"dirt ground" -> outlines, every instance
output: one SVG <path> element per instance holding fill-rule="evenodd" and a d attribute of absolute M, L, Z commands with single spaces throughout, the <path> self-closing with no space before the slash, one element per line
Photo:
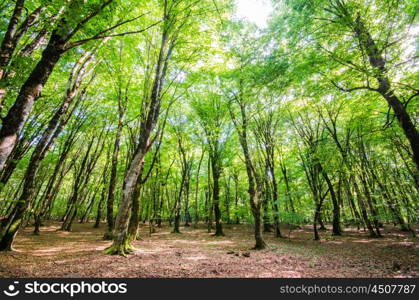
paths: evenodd
<path fill-rule="evenodd" d="M 91 224 L 75 224 L 72 232 L 57 231 L 59 223 L 46 223 L 40 236 L 33 236 L 31 227 L 19 233 L 14 244 L 15 252 L 0 253 L 0 277 L 66 277 L 70 278 L 89 277 L 419 277 L 419 248 L 417 240 L 391 226 L 386 227 L 383 232 L 385 237 L 378 239 L 370 239 L 365 232 L 346 229 L 343 237 L 331 237 L 329 231 L 321 232 L 322 240 L 318 242 L 312 240 L 312 231 L 308 228 L 293 230 L 289 238 L 277 239 L 270 232 L 264 235 L 269 246 L 267 250 L 259 251 L 249 250 L 253 245 L 252 227 L 241 225 L 224 225 L 226 237 L 215 237 L 208 234 L 204 224 L 196 229 L 189 227 L 181 227 L 182 234 L 172 234 L 169 227 L 157 228 L 157 232 L 150 237 L 148 233 L 148 226 L 142 224 L 141 231 L 142 240 L 135 243 L 137 250 L 127 257 L 103 255 L 102 250 L 109 246 L 111 242 L 102 240 L 105 224 L 98 229 L 93 229 Z M 286 235 L 289 231 L 283 230 Z"/>

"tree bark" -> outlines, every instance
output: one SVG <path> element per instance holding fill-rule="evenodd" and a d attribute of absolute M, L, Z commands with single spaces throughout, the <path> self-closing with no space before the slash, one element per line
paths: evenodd
<path fill-rule="evenodd" d="M 31 112 L 34 103 L 40 96 L 43 88 L 59 59 L 64 52 L 64 45 L 61 36 L 54 32 L 47 47 L 43 52 L 41 59 L 31 73 L 21 89 L 15 102 L 3 120 L 3 125 L 0 131 L 0 171 L 2 171 L 6 161 L 13 149 L 16 143 L 19 134 Z"/>
<path fill-rule="evenodd" d="M 248 180 L 248 191 L 251 209 L 254 220 L 255 245 L 253 249 L 260 250 L 266 248 L 266 244 L 263 238 L 261 222 L 261 206 L 262 198 L 261 200 L 262 182 L 254 167 L 252 158 L 249 150 L 247 134 L 248 134 L 248 122 L 246 110 L 246 105 L 242 103 L 242 99 L 236 99 L 240 109 L 240 113 L 241 119 L 239 123 L 230 107 L 230 112 L 234 124 L 239 135 L 239 139 L 245 160 L 246 171 Z"/>
<path fill-rule="evenodd" d="M 113 238 L 114 222 L 114 207 L 115 191 L 117 176 L 118 157 L 119 153 L 120 141 L 122 133 L 123 126 L 124 110 L 121 110 L 121 104 L 119 104 L 120 109 L 119 110 L 119 118 L 116 136 L 115 137 L 113 152 L 112 157 L 111 171 L 110 178 L 108 195 L 107 200 L 107 230 L 104 235 L 103 239 L 107 240 L 111 240 Z"/>
<path fill-rule="evenodd" d="M 219 184 L 220 176 L 220 169 L 218 163 L 218 157 L 215 157 L 215 156 L 214 152 L 212 156 L 211 154 L 211 160 L 213 184 L 212 188 L 213 192 L 212 191 L 214 213 L 216 226 L 214 236 L 224 236 L 224 234 L 222 226 L 221 215 L 221 211 L 219 207 L 220 193 L 220 188 Z"/>
<path fill-rule="evenodd" d="M 340 223 L 340 209 L 338 201 L 336 195 L 334 187 L 327 173 L 321 165 L 320 166 L 322 175 L 326 182 L 329 190 L 333 205 L 333 214 L 332 235 L 338 236 L 342 235 Z"/>

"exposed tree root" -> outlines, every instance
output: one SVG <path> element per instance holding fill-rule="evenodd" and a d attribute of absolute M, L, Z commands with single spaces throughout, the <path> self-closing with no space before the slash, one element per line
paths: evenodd
<path fill-rule="evenodd" d="M 126 257 L 126 256 L 135 251 L 135 248 L 129 243 L 131 242 L 125 241 L 127 242 L 120 243 L 120 244 L 115 242 L 109 247 L 104 250 L 104 253 L 108 255 L 118 255 Z"/>

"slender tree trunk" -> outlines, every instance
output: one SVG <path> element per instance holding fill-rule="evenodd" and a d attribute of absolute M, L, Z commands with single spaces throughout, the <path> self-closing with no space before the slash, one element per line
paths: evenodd
<path fill-rule="evenodd" d="M 339 236 L 343 233 L 341 233 L 340 218 L 340 209 L 338 201 L 336 195 L 334 187 L 327 173 L 321 165 L 319 164 L 320 166 L 322 175 L 326 182 L 329 190 L 333 205 L 333 224 L 332 235 Z"/>
<path fill-rule="evenodd" d="M 103 204 L 105 200 L 106 194 L 106 190 L 104 186 L 102 189 L 101 198 L 98 204 L 97 209 L 96 217 L 95 222 L 93 228 L 99 228 L 101 220 L 102 220 L 102 216 Z"/>
<path fill-rule="evenodd" d="M 238 178 L 237 174 L 234 174 L 233 179 L 234 177 L 235 187 L 235 216 L 236 220 L 235 222 L 236 224 L 240 224 L 240 219 L 238 211 L 239 196 L 238 185 Z"/>
<path fill-rule="evenodd" d="M 182 165 L 182 178 L 178 193 L 175 199 L 174 211 L 175 215 L 174 220 L 174 227 L 172 232 L 175 233 L 180 233 L 180 228 L 181 208 L 181 202 L 183 195 L 185 192 L 185 186 L 187 179 L 188 167 L 184 160 L 184 162 Z"/>
<path fill-rule="evenodd" d="M 213 198 L 213 204 L 216 227 L 216 230 L 214 234 L 214 236 L 224 236 L 224 234 L 222 226 L 221 215 L 221 211 L 219 207 L 220 191 L 219 181 L 220 179 L 220 172 L 218 164 L 218 159 L 216 158 L 211 158 L 212 170 L 213 186 L 213 190 L 212 194 Z"/>
<path fill-rule="evenodd" d="M 180 233 L 180 223 L 181 205 L 181 199 L 179 196 L 177 197 L 176 198 L 174 212 L 175 212 L 174 221 L 174 227 L 172 232 L 175 233 Z"/>
<path fill-rule="evenodd" d="M 266 244 L 263 238 L 261 223 L 261 204 L 262 200 L 261 198 L 262 182 L 254 167 L 252 158 L 249 150 L 247 134 L 248 134 L 248 122 L 245 104 L 241 103 L 241 99 L 236 99 L 240 109 L 241 123 L 239 123 L 231 109 L 229 110 L 236 128 L 239 134 L 239 140 L 241 145 L 245 160 L 246 171 L 248 179 L 248 189 L 250 204 L 254 220 L 255 231 L 255 245 L 253 249 L 258 250 L 266 248 Z"/>
<path fill-rule="evenodd" d="M 212 187 L 211 180 L 211 166 L 210 159 L 208 160 L 208 164 L 207 171 L 208 169 L 207 181 L 206 201 L 207 221 L 207 232 L 210 234 L 213 226 L 212 225 L 213 206 L 212 199 L 212 192 L 211 185 Z"/>
<path fill-rule="evenodd" d="M 185 211 L 184 209 L 185 215 L 185 223 L 184 225 L 185 227 L 189 227 L 190 226 L 189 222 L 191 221 L 190 219 L 189 206 L 189 198 L 190 180 L 190 169 L 189 172 L 188 172 L 185 184 Z"/>
<path fill-rule="evenodd" d="M 320 241 L 320 236 L 318 232 L 317 225 L 319 218 L 320 220 L 321 205 L 322 204 L 318 203 L 316 205 L 315 211 L 313 224 L 314 236 L 314 240 L 318 241 L 319 239 Z"/>
<path fill-rule="evenodd" d="M 363 174 L 359 176 L 360 179 L 363 187 L 367 202 L 369 208 L 373 219 L 373 223 L 376 231 L 376 237 L 382 237 L 382 236 L 380 232 L 379 225 L 378 215 L 374 206 L 367 182 Z"/>
<path fill-rule="evenodd" d="M 290 189 L 288 173 L 286 166 L 282 161 L 280 165 L 281 166 L 281 170 L 283 175 L 284 181 L 285 183 L 286 193 L 290 206 L 292 212 L 296 212 L 295 211 L 293 200 L 291 194 L 291 189 Z"/>
<path fill-rule="evenodd" d="M 113 152 L 112 157 L 111 170 L 109 187 L 107 201 L 107 230 L 104 235 L 103 239 L 108 240 L 113 240 L 114 220 L 114 207 L 115 191 L 117 176 L 118 155 L 119 153 L 120 141 L 122 133 L 123 125 L 123 120 L 120 114 L 120 119 L 119 119 L 117 131 L 115 139 Z"/>
<path fill-rule="evenodd" d="M 198 227 L 199 217 L 199 207 L 198 203 L 199 187 L 199 179 L 200 171 L 205 152 L 203 150 L 198 165 L 198 166 L 196 178 L 195 197 L 195 214 L 194 227 L 196 228 Z"/>
<path fill-rule="evenodd" d="M 266 173 L 264 181 L 265 181 L 264 187 L 265 185 L 264 191 L 262 194 L 263 199 L 262 203 L 263 211 L 263 231 L 264 233 L 268 232 L 272 232 L 271 226 L 272 227 L 269 216 L 269 204 L 271 201 L 271 189 L 269 185 L 268 174 Z"/>
<path fill-rule="evenodd" d="M 230 184 L 230 177 L 227 177 L 225 181 L 225 203 L 225 216 L 227 224 L 231 224 L 230 205 L 231 201 Z"/>
<path fill-rule="evenodd" d="M 85 211 L 81 217 L 79 221 L 79 223 L 84 223 L 89 221 L 89 219 L 88 217 L 95 202 L 95 200 L 98 190 L 96 190 L 92 196 L 87 202 L 87 206 Z"/>
<path fill-rule="evenodd" d="M 364 220 L 364 222 L 369 231 L 370 235 L 370 237 L 377 237 L 377 235 L 374 230 L 368 217 L 367 210 L 366 212 L 365 204 L 358 185 L 355 181 L 356 180 L 352 175 L 352 180 L 357 196 L 358 202 L 361 212 L 361 214 Z"/>
<path fill-rule="evenodd" d="M 280 229 L 280 225 L 279 214 L 280 212 L 278 202 L 278 186 L 274 169 L 271 169 L 273 190 L 273 199 L 272 199 L 274 214 L 275 232 L 275 236 L 278 237 L 282 237 L 282 235 Z"/>

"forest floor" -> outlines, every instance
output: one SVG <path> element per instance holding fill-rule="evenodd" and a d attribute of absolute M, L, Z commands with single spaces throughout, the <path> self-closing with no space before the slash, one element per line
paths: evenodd
<path fill-rule="evenodd" d="M 38 236 L 33 235 L 31 226 L 19 233 L 15 240 L 13 252 L 0 253 L 0 277 L 66 277 L 70 278 L 91 277 L 419 277 L 419 246 L 416 239 L 389 225 L 383 230 L 384 238 L 376 239 L 369 239 L 366 233 L 352 229 L 345 229 L 344 236 L 332 237 L 329 231 L 321 232 L 322 238 L 320 242 L 312 241 L 312 230 L 308 227 L 291 231 L 290 238 L 276 239 L 271 232 L 264 235 L 269 248 L 261 251 L 250 250 L 254 243 L 251 226 L 239 225 L 224 225 L 225 237 L 215 237 L 208 234 L 205 226 L 201 225 L 196 229 L 189 227 L 181 227 L 182 234 L 172 234 L 169 227 L 157 228 L 157 232 L 150 237 L 148 233 L 148 226 L 142 225 L 140 229 L 142 240 L 135 243 L 137 250 L 127 257 L 103 255 L 101 251 L 112 243 L 102 240 L 105 224 L 98 229 L 93 229 L 91 224 L 75 224 L 72 232 L 57 231 L 60 223 L 50 222 L 40 229 L 42 234 Z M 284 234 L 288 236 L 288 231 L 284 229 Z"/>

